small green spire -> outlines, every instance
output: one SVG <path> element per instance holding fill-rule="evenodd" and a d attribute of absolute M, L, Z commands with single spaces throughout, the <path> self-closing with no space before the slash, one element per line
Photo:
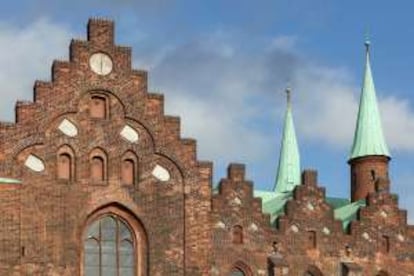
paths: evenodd
<path fill-rule="evenodd" d="M 375 88 L 371 70 L 370 59 L 370 42 L 367 36 L 365 41 L 366 55 L 366 62 L 362 88 L 358 115 L 353 144 L 351 152 L 350 159 L 366 156 L 375 155 L 381 155 L 390 157 L 387 145 L 384 138 L 381 121 L 380 114 L 378 107 Z"/>
<path fill-rule="evenodd" d="M 291 107 L 291 90 L 289 87 L 286 89 L 287 99 L 287 106 L 284 123 L 284 127 L 281 147 L 277 175 L 275 183 L 274 192 L 288 192 L 293 190 L 295 186 L 300 184 L 300 157 L 294 126 Z"/>

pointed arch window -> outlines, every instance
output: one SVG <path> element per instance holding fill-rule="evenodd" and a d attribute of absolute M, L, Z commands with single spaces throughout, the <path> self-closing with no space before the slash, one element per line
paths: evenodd
<path fill-rule="evenodd" d="M 237 268 L 233 268 L 229 276 L 245 276 L 246 274 L 240 269 L 236 267 Z"/>
<path fill-rule="evenodd" d="M 84 276 L 102 276 L 106 275 L 125 276 L 133 276 L 137 275 L 136 261 L 137 255 L 135 241 L 131 227 L 123 220 L 119 216 L 111 214 L 102 217 L 98 220 L 94 221 L 87 229 L 84 238 Z"/>

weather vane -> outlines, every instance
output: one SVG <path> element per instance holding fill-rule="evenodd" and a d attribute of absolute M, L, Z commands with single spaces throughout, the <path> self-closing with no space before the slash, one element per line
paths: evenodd
<path fill-rule="evenodd" d="M 287 85 L 285 90 L 287 98 L 287 103 L 290 104 L 291 102 L 291 87 L 289 83 L 287 84 L 289 85 Z"/>
<path fill-rule="evenodd" d="M 370 34 L 369 27 L 366 28 L 365 36 L 365 40 L 364 44 L 365 44 L 367 50 L 368 50 L 371 43 L 370 40 Z"/>

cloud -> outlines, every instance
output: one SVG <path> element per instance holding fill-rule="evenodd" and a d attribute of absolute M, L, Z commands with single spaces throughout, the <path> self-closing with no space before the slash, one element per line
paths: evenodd
<path fill-rule="evenodd" d="M 256 103 L 247 104 L 254 98 L 261 81 L 260 71 L 261 67 L 249 59 L 239 59 L 234 46 L 217 39 L 217 34 L 213 37 L 193 41 L 164 53 L 162 58 L 157 57 L 157 62 L 153 63 L 150 73 L 151 83 L 159 90 L 166 95 L 166 109 L 167 113 L 177 114 L 181 116 L 185 136 L 196 137 L 200 145 L 201 155 L 205 158 L 243 160 L 257 160 L 267 155 L 267 147 L 273 138 L 254 126 L 254 120 L 270 118 L 273 109 L 264 109 Z M 247 145 L 243 150 L 240 144 Z"/>
<path fill-rule="evenodd" d="M 185 44 L 177 45 L 163 45 L 159 55 L 140 53 L 136 56 L 144 56 L 146 65 L 150 64 L 150 86 L 165 95 L 166 113 L 181 116 L 183 136 L 197 138 L 199 159 L 213 160 L 215 164 L 215 177 L 223 175 L 219 171 L 223 169 L 228 162 L 236 161 L 246 163 L 257 187 L 270 189 L 273 178 L 278 156 L 285 103 L 284 88 L 289 80 L 293 89 L 293 108 L 298 138 L 301 145 L 323 144 L 328 150 L 333 149 L 337 152 L 347 153 L 351 148 L 358 109 L 361 76 L 354 76 L 350 70 L 346 68 L 316 64 L 309 57 L 303 56 L 297 46 L 298 40 L 284 36 L 270 40 L 258 50 L 253 51 L 233 36 L 221 32 L 208 37 L 204 35 Z M 392 150 L 414 151 L 414 112 L 407 100 L 382 95 L 392 94 L 378 90 L 378 95 L 385 133 L 389 145 Z M 414 192 L 401 186 L 402 179 L 398 178 L 394 186 L 405 191 L 400 191 L 402 207 L 412 210 L 409 198 L 414 196 Z M 327 189 L 332 189 L 334 184 L 346 185 L 346 179 L 331 180 Z M 134 67 L 142 67 L 142 59 L 138 58 Z M 412 223 L 414 219 L 411 211 L 409 219 Z"/>
<path fill-rule="evenodd" d="M 265 157 L 269 147 L 275 147 L 276 129 L 280 130 L 285 106 L 283 95 L 284 86 L 289 82 L 293 88 L 294 115 L 300 141 L 307 142 L 325 143 L 336 148 L 346 151 L 351 148 L 357 114 L 360 88 L 351 72 L 345 68 L 319 65 L 302 56 L 296 48 L 297 37 L 293 36 L 282 36 L 272 39 L 257 52 L 247 52 L 233 36 L 222 33 L 214 34 L 209 37 L 203 36 L 186 44 L 171 46 L 147 64 L 151 64 L 150 68 L 151 84 L 166 94 L 166 110 L 182 116 L 184 134 L 196 137 L 200 141 L 201 155 L 216 158 L 224 152 L 230 157 L 244 155 L 251 161 Z M 388 142 L 392 149 L 414 151 L 414 112 L 407 101 L 391 97 L 379 97 L 384 127 Z M 236 145 L 235 141 L 244 141 Z"/>
<path fill-rule="evenodd" d="M 68 45 L 72 36 L 70 32 L 67 28 L 48 21 L 47 19 L 39 19 L 31 24 L 20 28 L 0 21 L 0 63 L 0 82 L 2 85 L 0 92 L 1 101 L 0 102 L 0 116 L 2 121 L 14 121 L 14 113 L 13 108 L 17 99 L 26 100 L 32 100 L 34 80 L 39 79 L 49 80 L 52 61 L 57 58 L 62 58 L 67 59 Z"/>
<path fill-rule="evenodd" d="M 278 49 L 291 51 L 295 46 L 297 42 L 297 38 L 296 36 L 286 35 L 279 35 L 281 36 L 274 37 L 271 41 L 270 45 L 270 49 Z"/>

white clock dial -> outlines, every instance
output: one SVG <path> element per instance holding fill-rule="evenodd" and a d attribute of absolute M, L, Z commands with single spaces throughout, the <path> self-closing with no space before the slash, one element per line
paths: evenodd
<path fill-rule="evenodd" d="M 110 73 L 112 71 L 113 65 L 111 58 L 107 55 L 103 53 L 95 53 L 90 57 L 89 64 L 91 68 L 91 70 L 97 74 L 102 75 L 106 75 Z"/>

